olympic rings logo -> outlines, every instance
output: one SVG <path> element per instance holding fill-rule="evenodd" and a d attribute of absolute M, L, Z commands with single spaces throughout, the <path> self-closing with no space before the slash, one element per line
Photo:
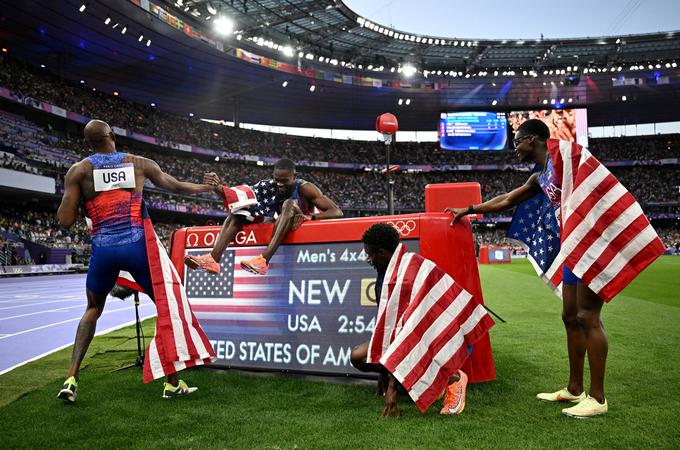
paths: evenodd
<path fill-rule="evenodd" d="M 416 227 L 416 223 L 414 220 L 410 220 L 402 221 L 404 220 L 399 220 L 395 222 L 388 221 L 390 222 L 386 222 L 397 230 L 399 234 L 405 237 L 409 235 L 413 231 L 414 231 Z"/>

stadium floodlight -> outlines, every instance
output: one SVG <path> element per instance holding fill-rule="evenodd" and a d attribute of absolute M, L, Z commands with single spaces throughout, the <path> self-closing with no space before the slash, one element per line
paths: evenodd
<path fill-rule="evenodd" d="M 233 21 L 228 18 L 224 16 L 220 16 L 214 20 L 213 25 L 216 32 L 222 35 L 226 35 L 232 32 L 234 25 Z"/>
<path fill-rule="evenodd" d="M 398 105 L 402 105 L 403 103 L 403 99 L 399 98 L 401 99 L 398 99 Z"/>
<path fill-rule="evenodd" d="M 288 83 L 288 81 L 284 81 L 282 84 L 283 89 L 284 88 L 287 87 Z"/>
<path fill-rule="evenodd" d="M 104 23 L 106 24 L 104 25 L 109 25 L 111 21 L 111 18 L 109 17 L 107 17 Z"/>
<path fill-rule="evenodd" d="M 144 37 L 143 34 L 140 34 L 139 39 L 138 37 L 138 42 L 142 42 Z"/>
<path fill-rule="evenodd" d="M 311 91 L 309 92 L 314 92 L 315 90 L 315 85 L 311 85 L 309 89 Z"/>
<path fill-rule="evenodd" d="M 674 69 L 675 68 L 677 67 L 677 63 L 676 62 L 672 62 L 671 65 Z"/>
<path fill-rule="evenodd" d="M 212 15 L 213 15 L 217 14 L 217 10 L 215 8 L 211 3 L 207 3 L 206 6 L 208 12 Z"/>
<path fill-rule="evenodd" d="M 549 103 L 548 102 L 548 100 L 547 99 L 543 99 L 542 103 L 545 104 Z"/>
<path fill-rule="evenodd" d="M 148 48 L 151 44 L 151 40 L 149 38 L 146 43 L 146 45 Z"/>
<path fill-rule="evenodd" d="M 190 112 L 189 115 L 189 117 L 194 117 L 194 113 Z"/>
<path fill-rule="evenodd" d="M 494 99 L 492 102 L 493 107 L 494 106 L 497 105 L 498 101 L 497 103 L 497 100 Z"/>
<path fill-rule="evenodd" d="M 85 84 L 85 80 L 82 80 L 81 78 L 80 83 L 81 84 Z"/>
<path fill-rule="evenodd" d="M 414 75 L 417 71 L 417 70 L 414 66 L 410 64 L 407 64 L 403 66 L 402 71 L 405 77 L 409 78 Z"/>
<path fill-rule="evenodd" d="M 405 103 L 407 106 L 410 105 L 411 101 L 411 99 L 407 99 L 406 98 Z"/>
<path fill-rule="evenodd" d="M 125 34 L 127 30 L 127 28 L 128 27 L 124 26 L 121 31 L 121 34 Z"/>
<path fill-rule="evenodd" d="M 150 104 L 151 107 L 155 107 L 157 105 L 153 102 L 151 103 Z"/>
<path fill-rule="evenodd" d="M 627 101 L 627 97 L 628 96 L 624 95 L 621 97 L 621 101 L 625 101 L 623 102 Z"/>
<path fill-rule="evenodd" d="M 290 46 L 284 46 L 282 50 L 282 52 L 285 56 L 292 57 L 294 53 L 294 49 Z"/>
<path fill-rule="evenodd" d="M 79 8 L 79 12 L 81 13 L 85 11 L 87 7 L 87 3 L 83 3 Z"/>
<path fill-rule="evenodd" d="M 572 98 L 568 98 L 568 103 L 572 103 L 573 99 Z"/>
<path fill-rule="evenodd" d="M 357 17 L 357 23 L 361 26 L 363 27 L 365 22 L 365 19 L 362 17 Z"/>

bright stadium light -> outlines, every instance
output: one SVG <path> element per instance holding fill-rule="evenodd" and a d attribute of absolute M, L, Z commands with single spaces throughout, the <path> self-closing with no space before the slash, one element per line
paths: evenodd
<path fill-rule="evenodd" d="M 290 46 L 284 46 L 282 50 L 281 50 L 284 55 L 288 57 L 292 57 L 294 53 L 294 49 Z"/>
<path fill-rule="evenodd" d="M 105 21 L 105 25 L 109 25 L 111 21 L 111 18 L 109 17 L 107 17 Z"/>
<path fill-rule="evenodd" d="M 146 45 L 148 48 L 151 44 L 151 40 L 149 38 L 146 43 Z"/>
<path fill-rule="evenodd" d="M 226 35 L 232 32 L 234 24 L 230 19 L 224 16 L 221 16 L 213 21 L 214 26 L 214 30 L 218 33 L 222 35 Z"/>
<path fill-rule="evenodd" d="M 140 34 L 139 39 L 138 37 L 138 42 L 142 42 L 144 38 L 143 34 Z"/>
<path fill-rule="evenodd" d="M 493 107 L 494 106 L 497 105 L 498 101 L 497 103 L 497 100 L 494 99 L 492 102 Z"/>
<path fill-rule="evenodd" d="M 315 85 L 311 85 L 309 89 L 311 91 L 309 92 L 314 92 L 315 90 Z"/>
<path fill-rule="evenodd" d="M 121 34 L 125 34 L 127 30 L 127 28 L 128 27 L 124 26 L 121 31 Z"/>
<path fill-rule="evenodd" d="M 288 83 L 288 81 L 284 81 L 282 84 L 282 87 L 285 87 L 283 88 L 287 87 Z"/>
<path fill-rule="evenodd" d="M 87 7 L 87 5 L 88 4 L 84 3 L 79 7 L 79 12 L 81 12 L 81 13 L 85 11 Z"/>
<path fill-rule="evenodd" d="M 409 78 L 415 74 L 417 70 L 414 66 L 410 64 L 407 64 L 403 66 L 402 71 L 405 77 Z"/>

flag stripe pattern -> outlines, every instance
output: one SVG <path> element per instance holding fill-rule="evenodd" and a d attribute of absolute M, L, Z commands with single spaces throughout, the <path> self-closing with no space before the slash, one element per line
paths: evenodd
<path fill-rule="evenodd" d="M 252 187 L 245 185 L 241 185 L 233 187 L 223 187 L 223 191 L 225 199 L 224 202 L 226 208 L 227 206 L 228 211 L 232 212 L 251 206 L 258 204 L 258 201 Z"/>
<path fill-rule="evenodd" d="M 145 240 L 153 290 L 153 295 L 157 310 L 157 318 L 155 335 L 146 351 L 143 378 L 145 383 L 193 366 L 212 363 L 216 358 L 211 345 L 193 313 L 183 286 L 177 272 L 155 232 L 150 219 L 145 216 L 144 221 Z"/>
<path fill-rule="evenodd" d="M 561 205 L 561 248 L 557 260 L 561 261 L 592 290 L 607 302 L 615 296 L 646 267 L 664 252 L 663 244 L 634 198 L 602 164 L 586 149 L 577 143 L 548 139 L 548 151 L 558 179 L 562 181 Z"/>
<path fill-rule="evenodd" d="M 419 255 L 406 252 L 405 246 L 399 245 L 388 266 L 381 294 L 381 299 L 375 331 L 369 344 L 368 360 L 373 363 L 380 362 L 402 384 L 421 411 L 425 411 L 443 392 L 450 378 L 461 366 L 467 357 L 467 347 L 485 335 L 494 323 L 482 305 L 478 302 L 446 273 L 432 262 Z"/>

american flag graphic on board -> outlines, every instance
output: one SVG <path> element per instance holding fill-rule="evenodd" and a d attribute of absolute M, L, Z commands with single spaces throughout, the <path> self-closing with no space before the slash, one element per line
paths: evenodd
<path fill-rule="evenodd" d="M 421 411 L 425 411 L 445 389 L 449 379 L 462 365 L 468 356 L 468 348 L 487 333 L 494 323 L 483 306 L 445 272 L 432 262 L 417 254 L 408 252 L 401 243 L 392 256 L 385 275 L 376 325 L 369 346 L 367 362 L 379 362 L 397 378 Z"/>
<path fill-rule="evenodd" d="M 588 150 L 575 143 L 553 139 L 548 139 L 547 146 L 558 180 L 561 180 L 560 227 L 561 248 L 556 260 L 562 262 L 593 291 L 606 301 L 610 301 L 643 270 L 664 252 L 663 244 L 635 199 L 604 165 L 599 162 Z"/>
<path fill-rule="evenodd" d="M 560 250 L 560 232 L 556 209 L 544 193 L 540 193 L 518 205 L 515 211 L 512 222 L 507 234 L 507 238 L 520 242 L 527 252 L 527 258 L 532 264 L 538 275 L 561 297 L 562 279 L 562 264 L 556 258 Z"/>
<path fill-rule="evenodd" d="M 283 265 L 277 257 L 273 258 L 266 278 L 251 273 L 241 268 L 240 262 L 259 255 L 264 247 L 236 247 L 225 250 L 220 262 L 221 272 L 216 275 L 203 270 L 185 270 L 185 284 L 195 315 L 209 334 L 211 330 L 218 329 L 221 333 L 254 334 L 280 334 L 285 325 L 286 318 L 275 298 L 288 298 L 284 291 L 287 287 L 282 272 Z M 210 249 L 188 249 L 186 253 L 194 255 L 206 253 Z"/>

